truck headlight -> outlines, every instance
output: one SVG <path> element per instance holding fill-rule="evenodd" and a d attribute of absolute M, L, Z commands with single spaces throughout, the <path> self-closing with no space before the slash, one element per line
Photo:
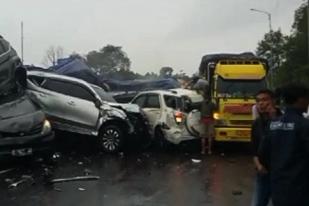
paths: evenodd
<path fill-rule="evenodd" d="M 219 120 L 220 118 L 220 114 L 216 112 L 213 114 L 213 118 L 216 120 Z"/>
<path fill-rule="evenodd" d="M 43 124 L 42 130 L 41 133 L 43 135 L 49 133 L 51 130 L 51 125 L 49 121 L 47 120 L 45 120 Z"/>

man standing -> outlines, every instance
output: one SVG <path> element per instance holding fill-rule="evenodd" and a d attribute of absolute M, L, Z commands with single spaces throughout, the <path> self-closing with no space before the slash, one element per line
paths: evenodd
<path fill-rule="evenodd" d="M 210 97 L 204 92 L 204 99 L 201 105 L 201 120 L 204 125 L 204 134 L 201 135 L 201 154 L 205 154 L 207 147 L 207 142 L 208 144 L 208 153 L 209 155 L 212 154 L 212 142 L 214 138 L 215 134 L 214 125 L 214 120 L 213 115 L 216 108 L 215 104 L 211 101 Z"/>
<path fill-rule="evenodd" d="M 270 90 L 265 89 L 260 91 L 256 94 L 256 110 L 258 113 L 257 117 L 252 125 L 252 129 L 251 140 L 253 148 L 253 161 L 257 172 L 256 177 L 254 196 L 252 202 L 252 206 L 267 206 L 270 200 L 271 189 L 269 172 L 266 168 L 266 165 L 262 164 L 259 157 L 258 152 L 259 148 L 261 144 L 264 140 L 267 133 L 268 128 L 271 118 L 281 115 L 280 110 L 275 108 L 275 97 L 274 93 Z"/>
<path fill-rule="evenodd" d="M 309 103 L 309 91 L 306 87 L 298 85 L 292 85 L 283 89 L 283 99 L 286 104 L 286 110 L 284 114 L 276 120 L 272 120 L 269 127 L 269 132 L 262 144 L 259 153 L 261 158 L 262 164 L 269 165 L 271 177 L 271 186 L 272 198 L 274 206 L 309 206 L 309 120 L 304 118 L 302 114 L 306 111 Z"/>

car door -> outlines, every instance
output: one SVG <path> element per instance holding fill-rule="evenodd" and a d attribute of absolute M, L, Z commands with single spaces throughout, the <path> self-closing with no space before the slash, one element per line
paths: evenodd
<path fill-rule="evenodd" d="M 52 120 L 56 126 L 60 129 L 69 130 L 74 132 L 85 133 L 89 133 L 96 130 L 98 120 L 99 116 L 99 109 L 95 107 L 94 103 L 95 99 L 94 95 L 88 90 L 81 85 L 67 81 L 58 79 L 50 78 L 44 78 L 40 83 L 40 89 L 37 89 L 36 93 L 43 108 L 48 116 L 52 118 Z"/>
<path fill-rule="evenodd" d="M 67 108 L 66 102 L 70 101 L 69 97 L 61 93 L 65 88 L 61 82 L 56 81 L 43 77 L 34 76 L 30 75 L 32 76 L 28 76 L 29 81 L 28 90 L 30 94 L 35 100 L 42 108 L 46 114 L 48 118 L 52 121 L 53 125 L 66 122 L 66 119 L 68 119 L 66 112 L 66 106 Z"/>
<path fill-rule="evenodd" d="M 96 100 L 96 98 L 92 91 L 89 88 L 82 84 L 80 84 L 76 82 L 66 82 L 67 92 L 66 94 L 71 96 L 71 98 L 67 103 L 67 108 L 70 113 L 71 120 L 77 124 L 77 126 L 81 125 L 80 126 L 96 130 L 98 122 L 100 112 L 100 108 L 97 108 L 95 104 Z"/>
<path fill-rule="evenodd" d="M 132 102 L 134 104 L 136 104 L 140 106 L 145 113 L 148 119 L 150 125 L 153 129 L 160 121 L 161 117 L 161 109 L 160 98 L 159 94 L 153 93 L 149 93 L 151 94 L 142 94 L 135 98 Z"/>

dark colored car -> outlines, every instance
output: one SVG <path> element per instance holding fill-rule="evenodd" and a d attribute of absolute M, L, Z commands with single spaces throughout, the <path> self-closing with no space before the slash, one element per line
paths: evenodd
<path fill-rule="evenodd" d="M 52 141 L 54 137 L 49 121 L 46 118 L 44 114 L 38 106 L 32 102 L 25 92 L 26 72 L 23 68 L 19 67 L 20 62 L 15 51 L 6 40 L 0 37 L 0 155 L 5 155 L 22 156 L 31 155 L 38 152 L 45 152 L 49 155 L 52 151 Z"/>
<path fill-rule="evenodd" d="M 51 129 L 51 126 L 48 120 L 47 121 L 44 114 L 39 107 L 35 105 L 23 91 L 19 91 L 21 92 L 11 94 L 1 98 L 0 103 L 0 155 L 4 155 L 21 156 L 31 155 L 39 152 L 48 155 L 53 152 L 53 143 L 54 135 Z"/>

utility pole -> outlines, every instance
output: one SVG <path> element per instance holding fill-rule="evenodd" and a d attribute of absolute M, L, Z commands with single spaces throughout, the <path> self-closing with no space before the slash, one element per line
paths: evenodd
<path fill-rule="evenodd" d="M 257 9 L 252 8 L 249 10 L 256 12 L 266 14 L 268 16 L 269 30 L 272 31 L 272 26 L 271 19 L 272 21 L 271 17 L 271 13 L 269 12 Z M 309 3 L 309 0 L 308 1 Z"/>
<path fill-rule="evenodd" d="M 23 26 L 23 22 L 21 22 L 21 60 L 23 65 L 24 61 L 24 48 L 23 47 L 24 41 Z"/>

